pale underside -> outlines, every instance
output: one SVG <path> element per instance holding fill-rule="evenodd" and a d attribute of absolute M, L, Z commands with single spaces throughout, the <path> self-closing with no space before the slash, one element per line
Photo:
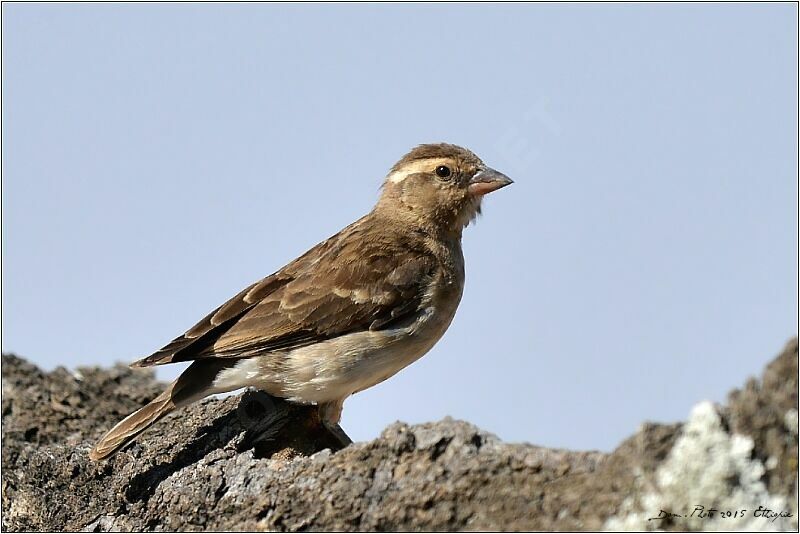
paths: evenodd
<path fill-rule="evenodd" d="M 352 394 L 382 382 L 426 354 L 445 332 L 453 318 L 459 299 L 455 299 L 436 312 L 429 306 L 397 327 L 384 330 L 356 332 L 285 352 L 279 352 L 239 360 L 234 366 L 220 372 L 213 384 L 214 392 L 225 392 L 249 386 L 257 387 L 273 395 L 304 403 L 316 403 L 341 402 Z M 431 295 L 431 300 L 438 300 L 437 296 Z"/>

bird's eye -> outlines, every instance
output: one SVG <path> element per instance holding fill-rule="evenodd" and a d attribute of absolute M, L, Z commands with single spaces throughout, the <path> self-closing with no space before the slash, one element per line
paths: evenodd
<path fill-rule="evenodd" d="M 444 179 L 448 179 L 451 175 L 451 171 L 449 167 L 443 165 L 439 165 L 435 170 L 436 175 L 440 178 Z"/>

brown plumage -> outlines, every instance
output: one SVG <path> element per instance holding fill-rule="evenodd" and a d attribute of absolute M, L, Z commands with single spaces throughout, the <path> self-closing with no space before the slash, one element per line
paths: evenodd
<path fill-rule="evenodd" d="M 463 229 L 479 212 L 482 195 L 511 183 L 507 177 L 485 166 L 472 152 L 454 145 L 436 144 L 416 147 L 392 167 L 379 200 L 371 212 L 273 274 L 243 290 L 162 349 L 132 364 L 135 368 L 189 361 L 194 363 L 156 399 L 112 428 L 89 453 L 94 460 L 109 456 L 165 414 L 211 394 L 252 386 L 294 401 L 319 403 L 323 422 L 336 429 L 344 399 L 389 377 L 427 352 L 449 326 L 462 294 L 464 273 L 460 240 Z"/>

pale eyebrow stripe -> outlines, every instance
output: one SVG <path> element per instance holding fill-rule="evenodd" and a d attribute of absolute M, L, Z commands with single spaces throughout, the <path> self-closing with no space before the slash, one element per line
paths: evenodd
<path fill-rule="evenodd" d="M 429 172 L 433 170 L 433 166 L 436 161 L 440 161 L 444 158 L 436 157 L 430 157 L 432 158 L 427 158 L 416 160 L 405 165 L 402 168 L 390 173 L 386 179 L 393 183 L 398 183 L 402 181 L 408 176 L 422 172 Z"/>

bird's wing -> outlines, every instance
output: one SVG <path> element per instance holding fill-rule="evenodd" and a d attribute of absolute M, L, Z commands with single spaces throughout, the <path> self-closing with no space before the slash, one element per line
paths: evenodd
<path fill-rule="evenodd" d="M 359 221 L 311 250 L 276 273 L 247 288 L 213 312 L 184 334 L 154 354 L 132 365 L 140 367 L 192 360 L 207 357 L 246 357 L 308 345 L 355 331 L 386 328 L 419 309 L 438 264 L 436 258 L 421 246 L 409 240 L 386 237 L 380 229 Z"/>

